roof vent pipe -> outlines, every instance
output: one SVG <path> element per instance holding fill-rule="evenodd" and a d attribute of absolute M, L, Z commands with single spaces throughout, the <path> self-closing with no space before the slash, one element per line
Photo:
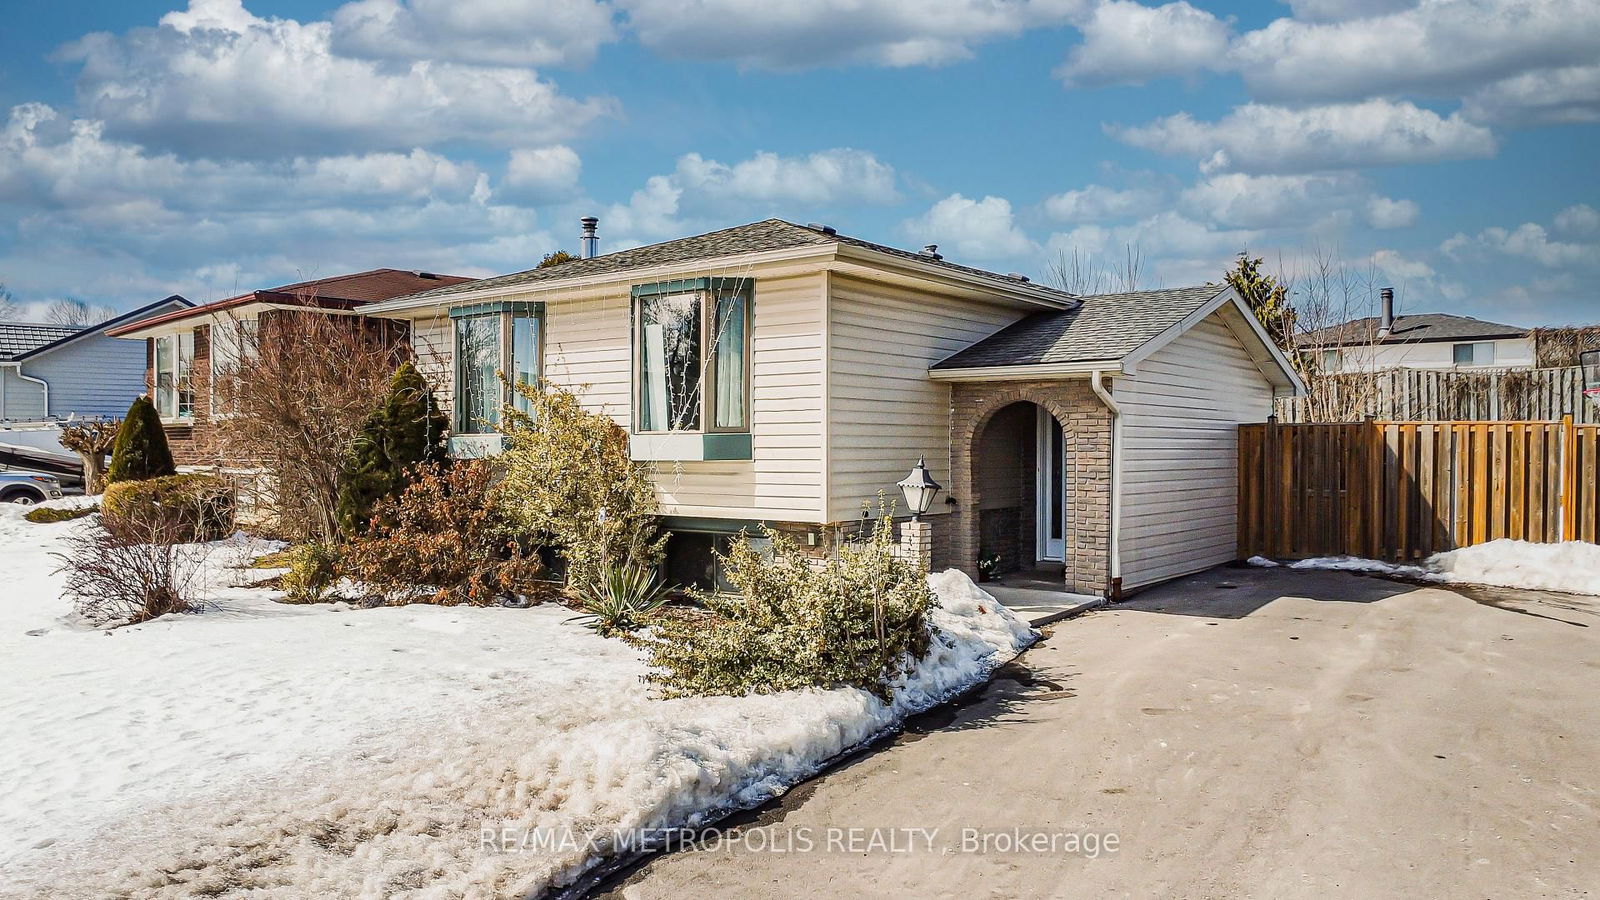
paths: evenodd
<path fill-rule="evenodd" d="M 1377 336 L 1379 340 L 1387 339 L 1392 332 L 1394 321 L 1394 292 L 1392 287 L 1385 287 L 1380 290 L 1381 306 L 1381 314 Z"/>
<path fill-rule="evenodd" d="M 582 227 L 580 246 L 580 257 L 586 259 L 596 257 L 598 253 L 598 236 L 597 232 L 598 218 L 594 216 L 585 216 L 580 219 Z"/>

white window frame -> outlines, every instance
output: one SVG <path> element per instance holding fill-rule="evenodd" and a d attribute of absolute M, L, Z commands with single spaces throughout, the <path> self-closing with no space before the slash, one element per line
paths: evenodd
<path fill-rule="evenodd" d="M 154 375 L 152 387 L 158 415 L 165 421 L 191 421 L 194 417 L 195 398 L 192 383 L 194 355 L 194 333 L 192 328 L 187 330 L 154 338 L 152 367 Z M 163 389 L 162 377 L 164 370 L 170 374 L 170 391 Z M 169 366 L 163 366 L 163 355 Z M 184 394 L 189 395 L 185 406 Z"/>
<path fill-rule="evenodd" d="M 228 366 L 236 365 L 243 359 L 245 352 L 254 348 L 259 331 L 260 320 L 254 317 L 246 318 L 241 317 L 211 324 L 209 332 L 210 366 L 210 407 L 213 418 L 230 414 L 222 408 L 217 393 L 217 388 Z"/>
<path fill-rule="evenodd" d="M 1495 365 L 1496 348 L 1494 341 L 1475 341 L 1473 342 L 1459 342 L 1452 345 L 1452 364 L 1459 367 L 1489 367 Z M 1461 362 L 1458 358 L 1458 351 L 1464 347 L 1471 348 L 1471 362 Z"/>

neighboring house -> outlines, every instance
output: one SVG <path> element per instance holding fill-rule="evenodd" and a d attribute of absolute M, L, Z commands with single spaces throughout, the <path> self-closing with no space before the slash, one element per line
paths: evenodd
<path fill-rule="evenodd" d="M 1527 329 L 1452 314 L 1428 313 L 1394 316 L 1392 289 L 1382 291 L 1383 315 L 1358 319 L 1304 334 L 1299 345 L 1316 354 L 1321 371 L 1330 374 L 1396 368 L 1439 369 L 1529 368 L 1535 365 L 1535 350 Z"/>
<path fill-rule="evenodd" d="M 145 360 L 139 348 L 110 337 L 110 332 L 150 317 L 187 309 L 193 305 L 181 296 L 174 295 L 91 326 L 77 326 L 0 322 L 0 421 L 64 420 L 70 417 L 121 417 L 144 388 Z"/>
<path fill-rule="evenodd" d="M 675 583 L 717 584 L 714 551 L 754 523 L 766 523 L 821 552 L 859 523 L 864 505 L 894 488 L 922 455 L 947 492 L 931 511 L 935 565 L 974 571 L 979 554 L 999 553 L 1010 568 L 1059 565 L 1070 589 L 1098 594 L 1150 584 L 1235 558 L 1237 423 L 1266 420 L 1275 397 L 1303 390 L 1292 370 L 1233 291 L 1221 285 L 1088 297 L 945 261 L 933 247 L 913 253 L 775 219 L 600 256 L 593 255 L 592 223 L 586 223 L 585 257 L 556 266 L 443 287 L 371 305 L 362 313 L 407 321 L 419 361 L 452 411 L 456 453 L 494 452 L 497 407 L 511 398 L 494 373 L 558 382 L 629 430 L 634 458 L 651 463 L 669 531 L 667 574 Z"/>
<path fill-rule="evenodd" d="M 161 417 L 175 459 L 180 466 L 209 466 L 225 462 L 215 457 L 208 430 L 212 414 L 212 373 L 236 361 L 239 346 L 248 346 L 248 334 L 281 310 L 320 309 L 358 324 L 364 317 L 352 314 L 371 303 L 430 288 L 458 284 L 469 278 L 395 269 L 378 269 L 291 284 L 178 310 L 110 329 L 110 334 L 132 349 L 140 359 L 138 389 L 149 392 Z M 248 467 L 249 461 L 227 460 L 230 464 Z M 131 340 L 144 342 L 142 349 Z"/>

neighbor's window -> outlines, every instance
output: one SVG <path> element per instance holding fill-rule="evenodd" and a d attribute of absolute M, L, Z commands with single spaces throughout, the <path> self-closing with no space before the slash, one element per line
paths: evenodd
<path fill-rule="evenodd" d="M 1334 372 L 1339 370 L 1341 366 L 1341 351 L 1337 349 L 1327 349 L 1322 352 L 1322 357 L 1321 364 L 1323 372 Z"/>
<path fill-rule="evenodd" d="M 1453 348 L 1453 360 L 1455 365 L 1462 366 L 1488 366 L 1494 364 L 1494 342 L 1477 342 L 1455 344 Z"/>
<path fill-rule="evenodd" d="M 701 431 L 748 431 L 749 423 L 750 354 L 749 349 L 750 304 L 746 284 L 737 282 L 727 291 L 710 279 L 703 289 L 669 293 L 642 293 L 636 308 L 638 393 L 637 427 L 640 432 Z"/>
<path fill-rule="evenodd" d="M 194 353 L 194 337 L 192 329 L 179 334 L 163 336 L 155 339 L 155 397 L 158 414 L 165 418 L 182 418 L 192 416 L 194 411 L 194 395 L 191 376 Z"/>
<path fill-rule="evenodd" d="M 499 423 L 501 406 L 509 401 L 525 412 L 529 407 L 528 401 L 511 391 L 500 379 L 501 372 L 515 383 L 536 384 L 540 373 L 540 315 L 536 306 L 521 304 L 516 306 L 455 315 L 456 400 L 456 434 L 480 434 L 493 432 Z"/>

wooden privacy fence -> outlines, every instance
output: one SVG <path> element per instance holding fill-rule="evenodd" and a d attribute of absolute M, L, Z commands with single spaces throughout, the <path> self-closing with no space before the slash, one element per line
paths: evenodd
<path fill-rule="evenodd" d="M 1436 552 L 1502 538 L 1545 542 L 1600 539 L 1600 486 L 1600 425 L 1576 425 L 1569 419 L 1558 422 L 1386 422 L 1239 425 L 1238 556 L 1302 557 L 1343 554 L 1407 561 Z"/>

